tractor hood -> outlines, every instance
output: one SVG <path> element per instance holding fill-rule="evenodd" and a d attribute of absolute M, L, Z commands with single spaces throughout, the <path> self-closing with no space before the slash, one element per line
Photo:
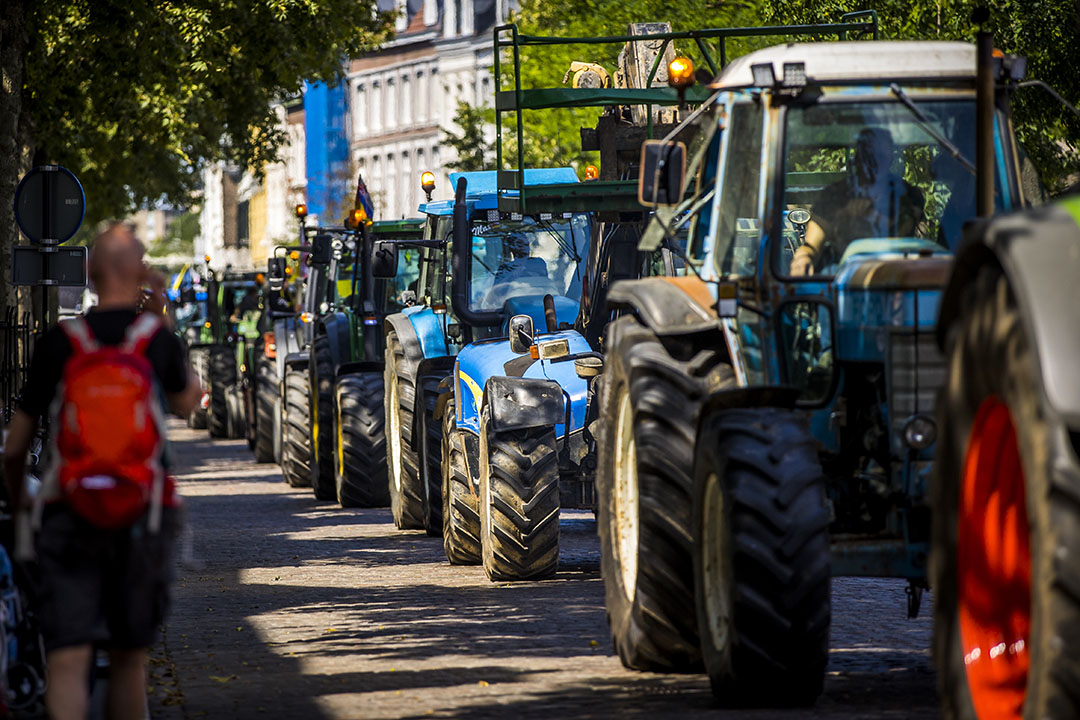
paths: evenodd
<path fill-rule="evenodd" d="M 881 362 L 886 359 L 890 335 L 898 331 L 932 333 L 935 327 L 941 296 L 949 275 L 953 260 L 951 255 L 942 253 L 927 255 L 905 254 L 858 255 L 843 263 L 833 283 L 837 308 L 837 339 L 840 360 Z"/>
<path fill-rule="evenodd" d="M 505 334 L 509 332 L 509 319 L 516 315 L 527 315 L 532 318 L 534 326 L 538 332 L 543 332 L 547 329 L 543 301 L 543 295 L 524 295 L 508 298 L 505 302 L 503 309 L 503 322 L 502 329 Z M 557 322 L 565 322 L 573 324 L 577 317 L 579 309 L 579 303 L 574 300 L 560 296 L 553 296 Z"/>

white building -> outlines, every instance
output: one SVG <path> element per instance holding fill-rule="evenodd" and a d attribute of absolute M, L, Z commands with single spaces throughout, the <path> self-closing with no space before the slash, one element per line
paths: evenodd
<path fill-rule="evenodd" d="M 213 164 L 203 172 L 204 192 L 199 234 L 195 241 L 195 257 L 200 260 L 206 255 L 210 255 L 212 268 L 221 269 L 229 266 L 238 270 L 263 269 L 276 244 L 295 243 L 298 227 L 293 211 L 296 203 L 303 202 L 306 182 L 305 169 L 303 109 L 300 101 L 277 105 L 277 114 L 286 131 L 286 143 L 282 149 L 280 161 L 264 167 L 262 177 L 227 167 L 223 161 Z"/>
<path fill-rule="evenodd" d="M 443 128 L 458 131 L 454 121 L 459 99 L 474 105 L 493 103 L 491 28 L 505 17 L 508 8 L 503 0 L 424 0 L 423 5 L 410 15 L 405 3 L 398 0 L 401 13 L 396 38 L 380 51 L 351 61 L 349 76 L 353 165 L 362 173 L 376 205 L 376 218 L 415 217 L 418 204 L 425 199 L 420 186 L 420 174 L 428 169 L 436 174 L 435 198 L 451 197 L 447 170 L 454 163 L 453 149 L 442 145 Z"/>

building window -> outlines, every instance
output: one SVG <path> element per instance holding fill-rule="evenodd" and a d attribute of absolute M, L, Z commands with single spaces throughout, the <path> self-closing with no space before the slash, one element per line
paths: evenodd
<path fill-rule="evenodd" d="M 355 134 L 360 135 L 367 131 L 367 92 L 364 84 L 357 84 L 355 99 L 356 105 L 353 113 L 355 128 Z"/>
<path fill-rule="evenodd" d="M 383 124 L 387 129 L 395 127 L 395 115 L 398 111 L 397 102 L 397 90 L 394 78 L 387 79 L 386 98 L 382 108 L 385 113 Z"/>
<path fill-rule="evenodd" d="M 428 105 L 426 94 L 427 85 L 425 76 L 422 70 L 416 73 L 415 84 L 416 100 L 415 104 L 417 121 L 421 122 L 426 120 Z"/>
<path fill-rule="evenodd" d="M 400 117 L 404 125 L 412 125 L 415 121 L 413 114 L 413 105 L 412 86 L 409 75 L 405 74 L 402 79 L 402 86 L 401 90 L 402 98 Z"/>
<path fill-rule="evenodd" d="M 377 81 L 372 84 L 372 101 L 369 106 L 365 111 L 370 121 L 367 125 L 373 129 L 379 129 L 381 125 L 382 87 L 380 82 Z"/>
<path fill-rule="evenodd" d="M 245 200 L 237 204 L 237 239 L 236 243 L 237 247 L 244 248 L 249 246 L 250 237 L 249 220 L 249 202 Z"/>

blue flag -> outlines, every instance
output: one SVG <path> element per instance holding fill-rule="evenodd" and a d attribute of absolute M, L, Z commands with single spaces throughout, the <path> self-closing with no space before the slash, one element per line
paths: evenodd
<path fill-rule="evenodd" d="M 373 220 L 373 204 L 365 183 L 362 178 L 362 174 L 358 174 L 357 187 L 354 205 L 354 209 L 363 209 L 365 216 L 364 220 Z"/>

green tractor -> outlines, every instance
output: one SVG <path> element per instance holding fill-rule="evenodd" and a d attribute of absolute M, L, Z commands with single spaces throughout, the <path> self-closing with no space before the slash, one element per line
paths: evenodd
<path fill-rule="evenodd" d="M 259 286 L 254 272 L 215 271 L 207 269 L 206 314 L 196 342 L 189 344 L 189 355 L 192 366 L 206 391 L 201 408 L 205 413 L 205 424 L 212 438 L 244 438 L 247 434 L 247 414 L 244 407 L 242 384 L 242 368 L 246 369 L 249 352 L 261 335 L 259 330 L 260 310 Z M 197 410 L 195 424 L 200 425 L 201 413 Z"/>
<path fill-rule="evenodd" d="M 360 220 L 352 234 L 334 242 L 333 256 L 327 272 L 327 292 L 311 322 L 313 335 L 308 362 L 310 395 L 310 444 L 313 450 L 311 475 L 314 494 L 320 500 L 335 500 L 345 507 L 385 507 L 389 502 L 383 426 L 383 359 L 385 339 L 381 330 L 385 316 L 403 309 L 419 275 L 419 251 L 415 244 L 422 236 L 423 220 L 380 221 L 368 224 Z"/>

